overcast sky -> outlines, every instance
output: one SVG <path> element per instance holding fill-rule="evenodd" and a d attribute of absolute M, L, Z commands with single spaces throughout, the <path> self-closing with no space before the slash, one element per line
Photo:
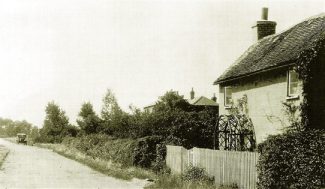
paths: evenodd
<path fill-rule="evenodd" d="M 127 1 L 116 0 L 0 0 L 0 63 L 1 67 L 0 82 L 0 116 L 17 120 L 24 119 L 40 127 L 45 117 L 44 109 L 47 103 L 53 100 L 65 110 L 73 124 L 83 102 L 90 101 L 99 114 L 102 98 L 108 88 L 113 90 L 122 108 L 126 110 L 130 103 L 140 108 L 155 101 L 169 89 L 177 90 L 187 98 L 193 86 L 197 96 L 203 95 L 209 97 L 217 92 L 217 86 L 212 85 L 213 81 L 253 43 L 253 35 L 251 27 L 260 17 L 262 6 L 269 6 L 269 19 L 277 21 L 277 33 L 311 16 L 324 12 L 325 8 L 324 1 L 304 1 L 300 0 L 282 1 L 206 0 L 131 0 Z"/>

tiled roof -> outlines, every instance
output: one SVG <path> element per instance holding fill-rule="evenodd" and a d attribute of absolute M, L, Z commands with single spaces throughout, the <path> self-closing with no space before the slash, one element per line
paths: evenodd
<path fill-rule="evenodd" d="M 190 99 L 188 100 L 189 104 L 197 106 L 219 106 L 217 105 L 219 104 L 214 101 L 203 96 L 199 97 L 193 99 Z"/>
<path fill-rule="evenodd" d="M 279 67 L 291 65 L 297 60 L 299 53 L 308 48 L 316 41 L 318 41 L 321 37 L 325 35 L 325 13 L 315 16 L 304 21 L 281 33 L 268 36 L 260 40 L 249 48 L 243 55 L 238 58 L 236 62 L 227 69 L 213 84 L 217 84 L 232 80 L 235 80 L 245 76 L 257 73 L 262 71 Z"/>

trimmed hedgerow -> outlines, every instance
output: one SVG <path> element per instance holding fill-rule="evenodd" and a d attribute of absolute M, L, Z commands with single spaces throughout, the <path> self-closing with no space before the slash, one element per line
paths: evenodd
<path fill-rule="evenodd" d="M 265 189 L 271 189 L 275 188 L 280 189 L 294 188 L 301 189 L 312 189 L 325 187 L 325 131 L 317 130 L 307 130 L 302 132 L 296 132 L 286 133 L 281 135 L 271 136 L 264 142 L 259 145 L 258 148 L 260 156 L 257 168 L 259 173 L 258 178 L 258 188 Z"/>
<path fill-rule="evenodd" d="M 156 160 L 157 154 L 156 146 L 164 139 L 158 136 L 151 136 L 145 137 L 138 139 L 122 139 L 109 136 L 102 134 L 92 134 L 90 135 L 86 135 L 74 138 L 75 137 L 66 137 L 62 142 L 65 146 L 69 147 L 74 148 L 85 154 L 94 158 L 101 158 L 108 161 L 112 161 L 120 164 L 123 166 L 130 166 L 134 165 L 146 168 L 150 168 Z"/>
<path fill-rule="evenodd" d="M 123 166 L 129 166 L 133 165 L 133 149 L 135 149 L 137 144 L 137 140 L 127 139 L 120 139 L 112 137 L 102 134 L 90 134 L 92 135 L 87 135 L 79 137 L 73 138 L 75 137 L 66 137 L 62 142 L 65 146 L 69 147 L 74 148 L 85 154 L 94 158 L 101 158 L 104 160 L 110 161 L 121 164 Z"/>

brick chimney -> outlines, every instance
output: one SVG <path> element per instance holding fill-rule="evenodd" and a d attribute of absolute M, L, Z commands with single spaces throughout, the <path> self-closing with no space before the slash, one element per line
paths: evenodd
<path fill-rule="evenodd" d="M 255 23 L 257 24 L 252 27 L 254 31 L 254 35 L 257 37 L 253 37 L 258 40 L 259 40 L 269 35 L 275 34 L 276 30 L 276 22 L 274 21 L 269 21 L 268 18 L 268 8 L 263 7 L 262 10 L 261 20 L 260 20 Z"/>
<path fill-rule="evenodd" d="M 195 93 L 193 89 L 193 87 L 190 93 L 190 99 L 194 99 Z"/>

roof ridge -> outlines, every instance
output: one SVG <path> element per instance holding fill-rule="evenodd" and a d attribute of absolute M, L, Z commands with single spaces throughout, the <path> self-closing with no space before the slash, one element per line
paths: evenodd
<path fill-rule="evenodd" d="M 259 40 L 253 44 L 236 59 L 234 63 L 225 70 L 214 83 L 215 84 L 225 81 L 230 78 L 236 77 L 240 75 L 246 75 L 249 73 L 255 72 L 261 69 L 265 69 L 271 67 L 281 66 L 283 62 L 294 61 L 297 51 L 303 50 L 303 46 L 308 45 L 311 41 L 309 40 L 318 40 L 317 36 L 325 30 L 325 12 L 317 15 L 310 17 L 292 26 L 287 29 L 280 32 L 263 38 Z M 295 45 L 297 48 L 290 49 L 290 47 L 294 47 Z"/>
<path fill-rule="evenodd" d="M 311 16 L 307 18 L 303 19 L 297 23 L 292 25 L 285 29 L 279 32 L 268 36 L 264 38 L 263 39 L 278 35 L 279 35 L 286 32 L 291 29 L 299 25 L 312 20 L 321 18 L 325 18 L 325 11 L 324 13 L 316 14 L 318 15 Z"/>
<path fill-rule="evenodd" d="M 197 98 L 196 101 L 193 102 L 194 104 L 198 102 L 203 96 L 201 96 Z"/>

